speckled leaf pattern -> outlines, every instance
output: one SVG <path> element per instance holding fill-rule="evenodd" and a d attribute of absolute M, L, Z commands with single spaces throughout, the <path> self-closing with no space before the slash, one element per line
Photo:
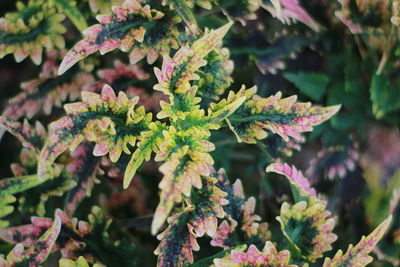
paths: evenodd
<path fill-rule="evenodd" d="M 187 201 L 188 205 L 192 205 L 196 208 L 191 212 L 191 217 L 188 224 L 194 234 L 198 237 L 202 237 L 206 232 L 208 236 L 213 236 L 216 234 L 218 221 L 217 222 L 217 218 L 223 218 L 225 215 L 223 208 L 223 206 L 228 204 L 228 201 L 225 199 L 226 193 L 221 190 L 216 186 L 217 180 L 214 176 L 215 176 L 215 171 L 210 169 L 210 176 L 203 177 L 203 187 L 199 190 L 194 190 L 192 197 Z"/>
<path fill-rule="evenodd" d="M 24 252 L 24 246 L 20 243 L 16 245 L 12 251 L 8 254 L 5 263 L 7 267 L 20 266 L 39 267 L 41 263 L 43 263 L 51 252 L 61 229 L 61 222 L 60 217 L 56 216 L 53 223 L 49 225 L 49 229 L 36 241 L 26 250 Z"/>
<path fill-rule="evenodd" d="M 162 172 L 164 176 L 159 185 L 161 190 L 160 197 L 160 202 L 156 210 L 152 225 L 152 233 L 156 233 L 162 225 L 170 212 L 174 204 L 181 201 L 183 196 L 190 197 L 192 186 L 193 186 L 199 189 L 202 188 L 201 176 L 206 176 L 210 175 L 210 167 L 213 163 L 213 160 L 208 153 L 210 148 L 209 146 L 200 146 L 190 148 L 187 144 L 168 157 L 167 161 L 160 167 L 160 172 Z"/>
<path fill-rule="evenodd" d="M 160 19 L 163 15 L 162 13 L 151 9 L 149 5 L 142 6 L 138 1 L 133 0 L 123 2 L 121 7 L 116 6 L 112 7 L 113 15 L 100 15 L 96 17 L 100 23 L 87 28 L 83 33 L 86 38 L 79 42 L 68 52 L 60 66 L 58 73 L 62 74 L 73 65 L 85 57 L 98 51 L 102 54 L 109 52 L 119 47 L 123 51 L 128 51 L 134 45 L 135 41 L 142 42 L 147 28 L 154 24 L 152 21 Z"/>
<path fill-rule="evenodd" d="M 55 46 L 62 49 L 64 46 L 64 41 L 62 34 L 66 32 L 65 28 L 61 23 L 66 16 L 62 14 L 57 14 L 55 8 L 45 1 L 41 0 L 36 1 L 30 0 L 27 5 L 17 1 L 17 11 L 12 13 L 7 13 L 4 18 L 0 18 L 0 59 L 9 54 L 14 54 L 16 62 L 20 62 L 29 56 L 37 66 L 42 62 L 42 56 L 43 48 L 51 49 Z"/>
<path fill-rule="evenodd" d="M 389 216 L 386 220 L 381 223 L 373 232 L 366 237 L 362 237 L 360 241 L 356 246 L 350 245 L 346 253 L 344 255 L 342 250 L 339 250 L 332 259 L 326 258 L 324 262 L 323 267 L 342 267 L 340 266 L 362 267 L 368 265 L 373 260 L 372 256 L 367 255 L 372 251 L 388 229 L 392 219 L 392 216 Z"/>
<path fill-rule="evenodd" d="M 254 143 L 259 139 L 267 137 L 269 131 L 282 137 L 285 141 L 289 141 L 289 137 L 301 140 L 301 133 L 312 131 L 313 127 L 323 122 L 331 117 L 339 110 L 340 106 L 322 107 L 312 106 L 311 103 L 303 103 L 297 102 L 297 96 L 292 96 L 287 98 L 283 98 L 280 92 L 267 98 L 262 98 L 256 94 L 256 86 L 247 90 L 243 88 L 237 93 L 230 92 L 227 102 L 240 96 L 245 96 L 246 100 L 243 105 L 236 110 L 232 115 L 228 117 L 228 123 L 240 142 Z"/>
<path fill-rule="evenodd" d="M 239 179 L 231 186 L 223 169 L 218 171 L 218 181 L 216 185 L 219 188 L 226 194 L 225 199 L 228 201 L 227 205 L 222 206 L 225 212 L 226 218 L 218 227 L 216 233 L 212 237 L 211 245 L 221 247 L 225 249 L 232 248 L 239 244 L 238 241 L 237 236 L 241 236 L 244 240 L 242 241 L 251 240 L 255 242 L 263 243 L 270 239 L 271 235 L 267 223 L 260 223 L 261 217 L 255 214 L 256 200 L 253 196 L 246 200 L 245 197 L 242 184 Z"/>
<path fill-rule="evenodd" d="M 200 248 L 193 233 L 188 229 L 187 223 L 189 219 L 190 213 L 195 207 L 190 206 L 168 218 L 168 228 L 156 237 L 161 241 L 154 253 L 159 256 L 158 257 L 157 267 L 162 267 L 183 266 L 184 263 L 193 263 L 193 255 L 192 251 L 198 251 Z"/>
<path fill-rule="evenodd" d="M 90 196 L 93 187 L 95 183 L 99 183 L 99 180 L 96 179 L 96 175 L 100 172 L 100 158 L 96 157 L 92 154 L 93 146 L 87 143 L 82 143 L 75 151 L 71 152 L 71 156 L 73 157 L 73 161 L 66 166 L 67 171 L 71 172 L 72 178 L 77 184 L 67 192 L 65 200 L 64 209 L 67 216 L 72 217 L 72 216 L 80 203 L 85 197 Z"/>
<path fill-rule="evenodd" d="M 45 177 L 51 165 L 58 156 L 68 148 L 73 150 L 84 140 L 92 141 L 96 142 L 93 153 L 96 156 L 102 156 L 108 154 L 110 158 L 113 162 L 117 161 L 123 151 L 128 154 L 130 154 L 127 144 L 135 145 L 137 137 L 140 137 L 140 132 L 147 129 L 147 125 L 151 120 L 151 114 L 146 114 L 143 107 L 133 108 L 138 101 L 138 97 L 130 99 L 122 92 L 118 93 L 118 98 L 110 86 L 104 85 L 101 95 L 88 92 L 82 92 L 82 102 L 65 105 L 65 109 L 68 115 L 55 122 L 50 125 L 50 134 L 46 144 L 41 153 L 38 168 L 39 179 Z"/>
<path fill-rule="evenodd" d="M 95 248 L 92 243 L 95 239 L 98 243 L 102 237 L 100 236 L 93 236 L 93 232 L 104 234 L 103 238 L 107 236 L 107 230 L 111 222 L 111 221 L 105 218 L 104 215 L 99 207 L 93 206 L 91 214 L 89 214 L 89 221 L 80 221 L 76 218 L 70 218 L 62 211 L 58 209 L 55 212 L 55 218 L 60 219 L 61 228 L 60 235 L 62 238 L 57 239 L 53 248 L 53 252 L 59 250 L 63 258 L 75 258 L 80 255 L 84 255 L 86 259 L 90 259 L 91 263 L 95 261 L 96 255 L 93 250 Z M 32 217 L 31 220 L 32 224 L 12 227 L 0 230 L 0 238 L 7 242 L 16 244 L 19 243 L 26 247 L 34 246 L 45 232 L 49 230 L 54 222 L 54 220 L 50 218 L 40 217 Z M 108 249 L 116 249 L 112 244 Z"/>
<path fill-rule="evenodd" d="M 22 123 L 0 116 L 0 127 L 14 135 L 25 147 L 32 149 L 39 153 L 44 143 L 46 136 L 46 131 L 44 127 L 41 123 L 37 121 L 34 128 L 29 124 L 27 120 Z"/>
<path fill-rule="evenodd" d="M 223 197 L 227 195 L 216 186 L 217 179 L 215 178 L 216 174 L 214 170 L 210 169 L 211 176 L 202 177 L 203 187 L 200 189 L 194 189 L 190 197 L 186 201 L 187 206 L 183 211 L 173 214 L 168 220 L 169 225 L 164 232 L 158 235 L 158 239 L 162 241 L 155 252 L 158 256 L 158 266 L 182 266 L 187 261 L 193 263 L 193 258 L 192 251 L 200 249 L 195 238 L 202 237 L 205 233 L 209 236 L 214 236 L 217 228 L 217 218 L 222 218 L 225 214 L 222 206 L 229 202 Z"/>

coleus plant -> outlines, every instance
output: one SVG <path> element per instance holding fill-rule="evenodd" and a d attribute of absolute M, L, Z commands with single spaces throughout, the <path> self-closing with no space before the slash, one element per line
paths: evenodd
<path fill-rule="evenodd" d="M 208 10 L 217 5 L 227 17 L 242 23 L 257 18 L 256 11 L 261 7 L 283 22 L 301 21 L 316 32 L 320 27 L 297 1 L 208 1 L 204 0 L 184 1 L 139 1 L 135 0 L 113 1 L 91 0 L 88 5 L 95 14 L 99 9 L 103 14 L 95 16 L 99 23 L 86 29 L 86 20 L 74 2 L 58 1 L 30 1 L 27 5 L 17 4 L 18 12 L 7 14 L 1 24 L 0 57 L 13 52 L 17 63 L 29 55 L 36 64 L 41 64 L 43 46 L 48 50 L 39 78 L 22 84 L 23 92 L 9 102 L 0 119 L 0 127 L 17 137 L 22 143 L 21 162 L 12 165 L 13 177 L 0 180 L 1 209 L 0 238 L 17 246 L 0 263 L 6 266 L 41 266 L 51 252 L 60 251 L 59 266 L 136 266 L 140 261 L 133 241 L 109 235 L 110 228 L 119 227 L 97 206 L 93 207 L 87 223 L 74 217 L 80 203 L 91 194 L 100 177 L 120 177 L 124 189 L 128 190 L 135 176 L 146 162 L 154 161 L 163 177 L 159 183 L 159 202 L 152 215 L 151 234 L 156 235 L 159 243 L 155 251 L 158 266 L 183 266 L 189 264 L 204 266 L 306 266 L 324 258 L 323 266 L 364 266 L 373 260 L 369 255 L 388 228 L 393 217 L 389 216 L 372 233 L 344 253 L 340 250 L 332 257 L 326 256 L 337 236 L 333 232 L 336 218 L 328 208 L 328 202 L 318 195 L 300 171 L 284 163 L 272 163 L 266 170 L 284 175 L 291 185 L 294 203 L 284 202 L 277 218 L 281 231 L 273 232 L 256 212 L 256 198 L 246 198 L 241 180 L 231 184 L 224 170 L 217 170 L 211 153 L 216 149 L 211 134 L 229 128 L 238 143 L 263 144 L 273 139 L 282 141 L 282 151 L 288 151 L 304 140 L 303 134 L 332 117 L 340 109 L 340 105 L 324 107 L 298 101 L 297 96 L 283 97 L 282 91 L 265 98 L 257 93 L 257 87 L 227 90 L 232 83 L 233 64 L 222 41 L 234 22 L 212 30 L 200 28 L 192 11 L 195 5 Z M 115 60 L 113 69 L 99 70 L 97 77 L 90 72 L 98 63 L 89 56 L 98 52 L 103 55 L 117 49 L 129 53 L 129 66 Z M 66 53 L 63 49 L 64 17 L 55 11 L 65 14 L 84 36 Z M 37 119 L 41 113 L 48 116 L 63 103 L 65 114 L 55 120 L 53 116 L 47 130 L 39 122 L 33 127 L 25 120 L 22 124 L 16 120 L 24 117 Z M 223 249 L 218 253 L 196 261 L 192 251 L 200 250 L 199 239 L 208 235 L 211 245 Z M 12 214 L 17 197 L 19 212 L 33 214 L 30 224 L 8 226 L 7 215 Z M 52 196 L 63 197 L 62 209 L 56 209 L 54 219 L 45 217 Z M 136 63 L 146 57 L 149 64 L 156 64 L 161 55 L 163 64 L 154 68 L 154 79 Z M 284 235 L 285 242 L 273 243 L 274 235 Z"/>

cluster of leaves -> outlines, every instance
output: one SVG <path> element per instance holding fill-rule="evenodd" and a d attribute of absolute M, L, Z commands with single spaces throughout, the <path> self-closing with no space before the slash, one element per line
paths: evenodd
<path fill-rule="evenodd" d="M 139 254 L 155 252 L 158 266 L 322 266 L 365 266 L 374 260 L 369 254 L 374 251 L 382 261 L 396 263 L 396 248 L 400 247 L 399 190 L 391 190 L 398 186 L 399 171 L 387 171 L 388 189 L 382 189 L 377 179 L 365 175 L 370 190 L 365 199 L 366 210 L 380 215 L 370 223 L 369 234 L 345 252 L 333 245 L 336 240 L 356 242 L 334 234 L 334 227 L 343 228 L 342 213 L 335 214 L 334 201 L 316 193 L 323 176 L 329 177 L 329 183 L 341 183 L 373 160 L 361 157 L 358 143 L 366 140 L 365 130 L 371 122 L 398 125 L 399 102 L 397 88 L 396 62 L 400 6 L 397 1 L 373 0 L 342 0 L 335 4 L 319 3 L 324 11 L 334 13 L 338 21 L 315 20 L 308 10 L 313 8 L 299 0 L 112 0 L 67 1 L 63 0 L 31 0 L 26 4 L 17 2 L 17 11 L 5 14 L 0 23 L 0 58 L 13 53 L 17 63 L 29 56 L 36 65 L 42 65 L 38 78 L 21 83 L 22 92 L 7 101 L 0 120 L 1 135 L 8 131 L 22 143 L 19 162 L 11 165 L 13 177 L 0 179 L 0 239 L 15 246 L 2 248 L 8 255 L 0 258 L 0 266 L 40 266 L 57 262 L 62 266 L 142 266 L 152 262 Z M 262 177 L 260 196 L 267 191 L 276 206 L 266 212 L 277 221 L 256 214 L 256 197 L 246 198 L 244 191 L 251 178 L 231 183 L 229 177 L 234 171 L 228 155 L 241 156 L 240 152 L 228 149 L 235 144 L 240 148 L 259 148 L 254 154 L 260 159 L 253 166 Z M 305 134 L 329 119 L 312 133 L 309 139 L 324 146 L 309 163 L 306 179 L 297 168 L 284 163 L 306 141 Z M 327 58 L 323 65 L 325 73 L 310 71 L 304 64 L 286 71 L 286 63 L 307 57 L 320 61 L 313 50 Z M 234 67 L 234 62 L 241 69 L 255 65 L 254 76 L 261 77 L 260 90 L 235 83 L 233 78 L 254 84 L 256 79 L 240 77 Z M 284 96 L 292 92 L 269 90 L 263 80 L 273 75 L 299 91 L 299 95 Z M 284 175 L 289 183 L 292 196 L 273 190 L 273 173 Z M 136 217 L 127 219 L 120 213 L 124 204 L 133 209 Z M 140 245 L 149 241 L 151 235 L 157 235 L 158 245 L 148 248 Z M 376 246 L 387 231 L 382 248 Z M 387 205 L 381 212 L 376 201 Z M 347 37 L 338 40 L 335 30 Z M 339 43 L 349 40 L 352 44 L 347 47 Z M 145 57 L 148 65 L 137 65 Z M 73 42 L 73 46 L 67 51 L 63 48 Z M 88 217 L 88 223 L 75 217 Z M 307 97 L 317 103 L 303 102 Z M 392 156 L 400 156 L 395 147 Z M 155 64 L 153 72 L 146 66 Z M 26 119 L 36 121 L 33 127 Z"/>

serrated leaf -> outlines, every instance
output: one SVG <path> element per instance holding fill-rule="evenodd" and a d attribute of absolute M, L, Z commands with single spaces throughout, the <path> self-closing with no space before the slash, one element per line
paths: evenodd
<path fill-rule="evenodd" d="M 70 70 L 62 76 L 58 76 L 57 72 L 59 61 L 64 51 L 58 51 L 54 49 L 47 53 L 46 59 L 42 66 L 41 72 L 39 73 L 38 78 L 22 82 L 21 84 L 22 92 L 9 100 L 3 112 L 3 116 L 16 120 L 22 117 L 26 117 L 29 119 L 42 112 L 46 115 L 50 115 L 54 107 L 61 107 L 66 100 L 73 101 L 79 97 L 81 92 L 91 90 L 92 85 L 95 83 L 92 75 L 78 70 L 78 68 L 74 68 Z"/>
<path fill-rule="evenodd" d="M 64 47 L 64 38 L 61 36 L 66 32 L 66 28 L 61 23 L 65 17 L 63 14 L 57 14 L 55 8 L 45 1 L 40 0 L 36 1 L 30 0 L 27 5 L 23 5 L 17 12 L 7 13 L 4 18 L 0 18 L 0 59 L 9 54 L 14 54 L 16 62 L 22 62 L 28 55 L 37 66 L 42 62 L 42 56 L 43 48 L 52 49 L 55 45 L 60 49 Z M 17 10 L 19 4 L 17 4 Z"/>
<path fill-rule="evenodd" d="M 321 202 L 312 202 L 300 201 L 293 205 L 284 202 L 281 208 L 280 215 L 276 218 L 280 222 L 282 231 L 289 242 L 292 248 L 291 250 L 295 255 L 308 261 L 314 262 L 319 258 L 323 256 L 323 253 L 332 249 L 331 244 L 337 239 L 336 235 L 332 233 L 335 224 L 335 220 L 331 214 L 326 208 L 326 204 Z"/>
<path fill-rule="evenodd" d="M 158 257 L 157 267 L 177 266 L 181 266 L 185 263 L 193 263 L 193 256 L 192 251 L 198 251 L 200 248 L 196 240 L 195 235 L 191 232 L 187 226 L 187 222 L 189 219 L 189 213 L 193 210 L 194 206 L 191 206 L 186 208 L 182 211 L 168 218 L 169 227 L 165 231 L 156 237 L 161 241 L 154 253 L 159 256 Z"/>
<path fill-rule="evenodd" d="M 284 77 L 291 82 L 296 85 L 300 92 L 312 99 L 316 101 L 320 101 L 325 93 L 327 86 L 329 82 L 329 78 L 327 75 L 320 73 L 308 73 L 301 72 L 297 73 L 284 73 Z"/>
<path fill-rule="evenodd" d="M 230 267 L 253 266 L 270 266 L 277 267 L 281 266 L 292 267 L 297 267 L 297 265 L 290 265 L 290 252 L 286 250 L 280 251 L 278 252 L 274 245 L 271 242 L 267 241 L 262 251 L 259 251 L 255 245 L 250 245 L 246 251 L 246 246 L 244 246 L 231 250 L 230 254 L 220 259 L 214 259 L 214 267 Z"/>
<path fill-rule="evenodd" d="M 40 266 L 39 264 L 43 263 L 51 252 L 54 246 L 61 229 L 61 222 L 60 217 L 56 216 L 53 223 L 49 225 L 49 229 L 29 248 L 25 252 L 22 244 L 17 244 L 11 252 L 7 256 L 6 260 L 7 266 L 16 266 L 29 264 L 27 265 L 31 266 Z"/>
<path fill-rule="evenodd" d="M 96 142 L 93 152 L 95 156 L 102 156 L 108 154 L 112 162 L 117 161 L 123 151 L 129 155 L 128 143 L 133 146 L 142 131 L 147 129 L 147 125 L 151 120 L 152 114 L 146 114 L 143 107 L 139 107 L 135 111 L 134 106 L 138 101 L 138 97 L 130 99 L 122 92 L 119 92 L 118 98 L 110 86 L 104 85 L 101 95 L 83 91 L 82 96 L 83 102 L 79 102 L 71 104 L 65 105 L 67 116 L 51 124 L 49 137 L 41 153 L 38 168 L 38 175 L 40 179 L 45 178 L 50 166 L 58 156 L 68 148 L 74 150 L 85 139 Z"/>
<path fill-rule="evenodd" d="M 196 41 L 189 47 L 183 47 L 177 51 L 172 59 L 168 56 L 164 56 L 164 58 L 161 70 L 158 68 L 153 69 L 158 80 L 158 84 L 154 85 L 154 89 L 161 91 L 169 97 L 170 103 L 161 102 L 162 110 L 157 116 L 159 119 L 171 117 L 175 120 L 178 118 L 184 118 L 187 113 L 196 109 L 195 105 L 199 103 L 201 99 L 195 97 L 197 89 L 190 84 L 190 81 L 199 79 L 199 76 L 195 73 L 198 69 L 206 64 L 205 58 L 220 42 L 233 23 L 228 24 L 216 30 L 211 31 Z"/>
<path fill-rule="evenodd" d="M 94 184 L 100 182 L 95 178 L 99 171 L 100 158 L 96 157 L 92 154 L 93 146 L 86 143 L 79 146 L 75 151 L 71 153 L 73 158 L 72 162 L 66 166 L 67 171 L 71 173 L 72 178 L 77 184 L 67 192 L 65 200 L 64 209 L 67 216 L 72 217 L 75 211 L 79 204 L 85 197 L 90 196 Z"/>
<path fill-rule="evenodd" d="M 41 123 L 37 121 L 35 127 L 33 127 L 25 120 L 23 124 L 19 122 L 0 116 L 0 127 L 9 132 L 19 139 L 19 140 L 24 146 L 39 152 L 44 144 L 44 140 L 46 136 L 46 131 L 44 127 Z"/>
<path fill-rule="evenodd" d="M 83 31 L 88 27 L 85 18 L 76 5 L 76 1 L 66 0 L 51 0 L 54 1 L 56 6 L 60 13 L 65 13 L 67 16 L 72 22 L 79 30 L 79 31 Z"/>
<path fill-rule="evenodd" d="M 210 166 L 214 162 L 208 153 L 201 151 L 191 151 L 188 146 L 184 146 L 183 148 L 179 149 L 169 157 L 169 159 L 160 167 L 160 171 L 165 175 L 159 185 L 161 191 L 160 198 L 160 202 L 156 209 L 152 225 L 152 233 L 155 234 L 163 224 L 174 205 L 174 203 L 181 202 L 183 195 L 190 197 L 192 186 L 200 189 L 202 186 L 201 176 L 205 176 L 210 175 Z"/>
<path fill-rule="evenodd" d="M 370 263 L 374 259 L 368 255 L 375 247 L 376 245 L 383 236 L 388 228 L 392 220 L 392 216 L 389 216 L 386 220 L 381 223 L 373 232 L 366 237 L 363 236 L 359 243 L 354 247 L 351 244 L 345 254 L 343 254 L 342 250 L 339 250 L 332 259 L 326 257 L 324 262 L 323 267 L 335 267 L 344 266 L 361 267 L 365 266 Z"/>
<path fill-rule="evenodd" d="M 63 60 L 58 71 L 59 75 L 63 74 L 66 70 L 85 57 L 98 51 L 102 54 L 109 52 L 119 47 L 123 51 L 128 51 L 134 45 L 135 41 L 142 42 L 147 28 L 154 24 L 153 21 L 161 18 L 163 14 L 155 10 L 151 10 L 149 5 L 143 6 L 136 0 L 132 0 L 130 1 L 125 1 L 121 7 L 112 7 L 113 15 L 101 15 L 97 16 L 97 19 L 100 23 L 87 28 L 83 33 L 85 38 L 76 44 L 68 53 Z"/>
<path fill-rule="evenodd" d="M 128 164 L 125 171 L 124 178 L 123 187 L 126 188 L 128 187 L 135 174 L 137 170 L 142 164 L 146 159 L 146 161 L 150 160 L 151 153 L 156 150 L 157 146 L 162 142 L 163 138 L 163 131 L 168 129 L 165 125 L 158 122 L 150 123 L 148 127 L 151 130 L 147 131 L 143 131 L 138 139 L 140 140 L 137 145 L 137 147 L 135 151 L 132 155 L 131 159 Z"/>
<path fill-rule="evenodd" d="M 246 101 L 231 115 L 227 118 L 230 128 L 236 135 L 239 142 L 255 143 L 259 139 L 267 138 L 268 131 L 280 135 L 285 141 L 289 141 L 290 136 L 300 141 L 302 132 L 308 132 L 313 130 L 313 126 L 320 124 L 331 117 L 340 109 L 340 105 L 327 107 L 312 106 L 311 103 L 297 103 L 297 96 L 293 96 L 286 98 L 281 98 L 281 92 L 267 98 L 262 98 L 256 94 L 256 88 L 254 87 L 247 90 L 243 88 L 237 93 L 230 92 L 228 96 L 228 101 L 242 95 L 246 97 Z"/>

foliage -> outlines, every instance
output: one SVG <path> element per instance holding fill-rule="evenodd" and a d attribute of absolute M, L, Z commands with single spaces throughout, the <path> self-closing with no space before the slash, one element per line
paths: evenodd
<path fill-rule="evenodd" d="M 400 236 L 400 137 L 398 132 L 400 108 L 398 89 L 400 2 L 385 0 L 302 1 L 298 0 L 100 0 L 77 1 L 57 0 L 26 0 L 6 7 L 0 21 L 0 77 L 6 81 L 0 88 L 2 110 L 0 132 L 4 175 L 0 180 L 0 254 L 0 266 L 51 266 L 57 263 L 62 267 L 141 266 L 364 266 L 370 263 L 380 266 L 399 266 Z M 19 68 L 15 79 L 6 74 L 15 70 Z M 19 63 L 29 56 L 33 62 Z M 23 89 L 8 92 L 5 87 Z"/>

